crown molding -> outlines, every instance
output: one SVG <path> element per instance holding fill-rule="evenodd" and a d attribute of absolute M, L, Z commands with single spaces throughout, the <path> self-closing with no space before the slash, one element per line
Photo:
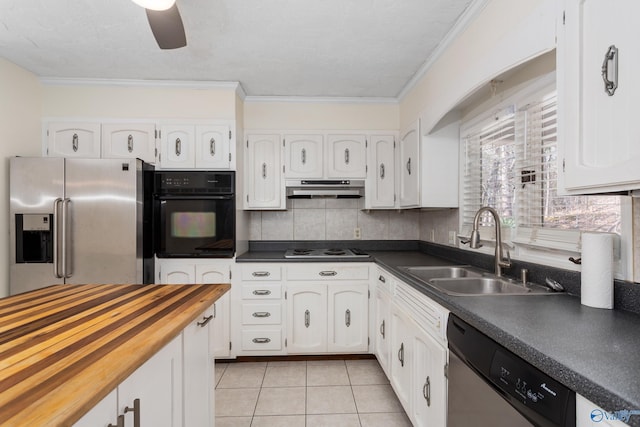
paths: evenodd
<path fill-rule="evenodd" d="M 235 90 L 241 98 L 246 96 L 244 90 L 239 82 L 227 81 L 198 81 L 176 80 L 156 80 L 134 79 L 112 79 L 72 78 L 50 77 L 40 77 L 39 80 L 43 85 L 52 86 L 108 86 L 131 87 L 156 87 L 175 88 L 198 89 L 228 89 Z"/>
<path fill-rule="evenodd" d="M 335 97 L 307 96 L 246 96 L 245 102 L 250 103 L 273 103 L 277 102 L 286 103 L 317 103 L 346 104 L 398 104 L 398 99 L 394 97 Z"/>
<path fill-rule="evenodd" d="M 473 0 L 471 4 L 465 9 L 449 32 L 445 36 L 420 68 L 406 84 L 397 97 L 397 101 L 401 102 L 423 77 L 457 37 L 466 30 L 470 23 L 475 20 L 488 4 L 489 0 Z"/>

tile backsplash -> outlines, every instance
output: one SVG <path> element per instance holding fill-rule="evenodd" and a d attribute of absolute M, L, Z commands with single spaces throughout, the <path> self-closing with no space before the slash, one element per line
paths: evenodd
<path fill-rule="evenodd" d="M 250 222 L 250 240 L 348 240 L 355 239 L 355 229 L 359 227 L 362 240 L 418 240 L 433 241 L 437 243 L 448 244 L 448 230 L 457 230 L 458 215 L 455 209 L 432 211 L 408 210 L 363 210 L 364 199 L 319 199 L 295 199 L 287 201 L 287 211 L 252 211 Z"/>

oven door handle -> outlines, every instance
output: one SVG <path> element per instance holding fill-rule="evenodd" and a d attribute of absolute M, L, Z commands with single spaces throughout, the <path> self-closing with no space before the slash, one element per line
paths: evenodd
<path fill-rule="evenodd" d="M 180 196 L 167 195 L 157 196 L 156 194 L 156 199 L 161 200 L 159 201 L 166 200 L 231 200 L 235 197 L 232 193 L 227 195 L 211 195 L 189 196 L 184 196 L 180 195 Z"/>

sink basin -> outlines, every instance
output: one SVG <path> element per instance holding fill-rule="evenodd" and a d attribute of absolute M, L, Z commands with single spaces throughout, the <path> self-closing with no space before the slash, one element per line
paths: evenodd
<path fill-rule="evenodd" d="M 501 295 L 551 295 L 556 293 L 544 287 L 533 284 L 525 286 L 518 282 L 509 279 L 494 277 L 464 277 L 466 278 L 434 279 L 430 280 L 428 284 L 437 289 L 447 294 L 460 296 Z"/>
<path fill-rule="evenodd" d="M 482 277 L 482 273 L 473 269 L 469 266 L 410 266 L 406 267 L 398 267 L 418 279 L 425 281 L 429 281 L 433 279 L 446 278 Z"/>
<path fill-rule="evenodd" d="M 458 265 L 456 266 L 403 266 L 399 267 L 414 278 L 439 291 L 450 295 L 461 296 L 504 295 L 550 295 L 559 294 L 545 287 L 530 283 L 525 286 L 521 283 L 514 280 L 485 273 L 470 266 Z"/>

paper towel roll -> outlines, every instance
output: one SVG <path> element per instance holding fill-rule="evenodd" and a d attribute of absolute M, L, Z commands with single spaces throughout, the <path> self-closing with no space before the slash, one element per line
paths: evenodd
<path fill-rule="evenodd" d="M 582 260 L 581 267 L 581 304 L 588 306 L 598 308 L 612 309 L 614 300 L 613 275 L 613 251 L 614 235 L 609 233 L 582 233 L 582 251 L 581 256 Z"/>

